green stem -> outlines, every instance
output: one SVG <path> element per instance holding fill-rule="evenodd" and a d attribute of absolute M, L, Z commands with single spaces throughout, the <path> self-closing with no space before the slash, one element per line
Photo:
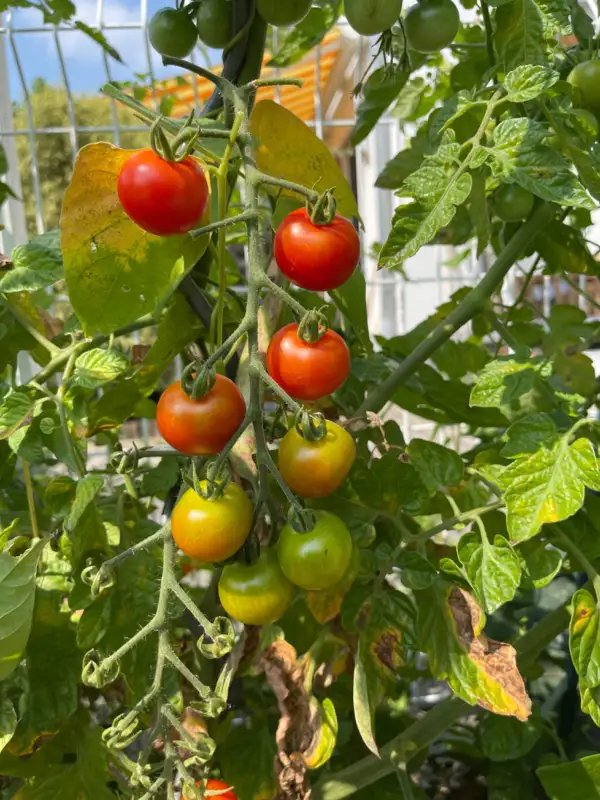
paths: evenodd
<path fill-rule="evenodd" d="M 35 504 L 35 497 L 31 473 L 29 463 L 23 459 L 22 466 L 24 479 L 26 490 L 28 509 L 32 533 L 32 538 L 36 539 L 39 538 L 39 529 Z"/>
<path fill-rule="evenodd" d="M 480 0 L 480 6 L 484 23 L 486 41 L 486 45 L 490 67 L 493 67 L 496 63 L 493 40 L 493 28 L 488 6 L 486 0 Z"/>
<path fill-rule="evenodd" d="M 261 172 L 256 172 L 257 177 L 256 181 L 258 186 L 273 186 L 282 190 L 291 191 L 304 197 L 308 200 L 314 202 L 318 199 L 318 193 L 299 184 L 271 176 Z"/>
<path fill-rule="evenodd" d="M 76 355 L 73 351 L 68 360 L 62 378 L 61 384 L 55 397 L 55 401 L 58 409 L 61 426 L 66 446 L 68 450 L 76 472 L 81 479 L 86 475 L 86 465 L 74 443 L 69 429 L 64 398 L 66 393 L 68 382 L 70 379 L 75 366 Z"/>
<path fill-rule="evenodd" d="M 195 230 L 191 231 L 190 234 L 193 238 L 197 238 L 218 230 L 220 235 L 225 233 L 224 229 L 230 226 L 241 223 L 246 222 L 250 217 L 255 215 L 254 212 L 244 212 L 232 217 L 226 217 L 227 185 L 225 182 L 225 207 L 223 211 L 223 217 L 218 221 L 214 222 Z M 219 208 L 221 212 L 221 194 L 219 194 Z"/>
<path fill-rule="evenodd" d="M 473 288 L 463 300 L 415 349 L 383 383 L 372 391 L 365 399 L 354 416 L 362 417 L 369 411 L 378 411 L 392 398 L 394 393 L 443 344 L 478 312 L 483 304 L 497 289 L 508 272 L 532 238 L 547 225 L 554 215 L 556 209 L 550 204 L 545 203 L 538 206 L 528 221 L 523 224 L 504 249 L 478 285 Z"/>
<path fill-rule="evenodd" d="M 149 536 L 145 539 L 131 546 L 103 564 L 104 568 L 113 568 L 117 566 L 122 562 L 137 554 L 138 552 L 146 550 L 164 539 L 165 537 L 170 535 L 170 521 L 153 534 Z"/>
<path fill-rule="evenodd" d="M 255 365 L 254 371 L 259 376 L 260 380 L 276 394 L 280 397 L 280 398 L 290 409 L 293 413 L 297 414 L 302 411 L 302 406 L 291 397 L 268 373 L 262 364 L 260 362 Z"/>
<path fill-rule="evenodd" d="M 3 304 L 19 324 L 26 330 L 29 335 L 49 353 L 51 357 L 55 357 L 60 352 L 60 348 L 55 345 L 50 341 L 23 315 L 9 302 L 6 298 L 2 297 Z"/>
<path fill-rule="evenodd" d="M 495 331 L 499 334 L 501 338 L 513 351 L 517 352 L 523 349 L 523 345 L 517 340 L 506 326 L 492 310 L 487 315 L 488 320 Z"/>
<path fill-rule="evenodd" d="M 163 56 L 163 64 L 166 66 L 177 66 L 188 72 L 195 74 L 207 80 L 215 85 L 224 96 L 231 100 L 232 96 L 235 91 L 235 87 L 226 79 L 221 76 L 216 74 L 205 68 L 186 60 L 167 56 Z"/>
<path fill-rule="evenodd" d="M 248 88 L 255 89 L 267 87 L 285 86 L 302 87 L 303 83 L 302 79 L 288 78 L 270 78 L 268 79 L 257 79 L 246 85 Z"/>
<path fill-rule="evenodd" d="M 272 280 L 264 273 L 262 281 L 262 286 L 268 291 L 273 294 L 289 306 L 296 315 L 301 319 L 306 314 L 306 309 L 285 290 Z"/>

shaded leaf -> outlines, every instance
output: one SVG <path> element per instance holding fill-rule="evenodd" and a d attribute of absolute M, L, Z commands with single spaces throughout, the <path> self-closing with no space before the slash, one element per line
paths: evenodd
<path fill-rule="evenodd" d="M 68 517 L 65 523 L 65 529 L 68 531 L 74 531 L 82 516 L 90 504 L 93 503 L 97 495 L 103 487 L 104 481 L 102 477 L 98 475 L 88 475 L 77 483 L 75 498 Z"/>
<path fill-rule="evenodd" d="M 464 466 L 459 454 L 450 449 L 431 441 L 420 439 L 412 439 L 407 450 L 410 459 L 420 476 L 423 482 L 431 492 L 444 491 L 449 487 L 458 485 L 462 479 L 464 471 Z"/>
<path fill-rule="evenodd" d="M 390 68 L 383 66 L 372 72 L 362 89 L 362 99 L 356 111 L 356 122 L 351 135 L 351 143 L 355 147 L 366 138 L 376 125 L 380 118 L 395 99 L 406 83 L 410 75 L 410 70 L 398 68 Z"/>
<path fill-rule="evenodd" d="M 600 796 L 600 755 L 590 755 L 573 762 L 563 763 L 537 768 L 536 773 L 548 795 L 553 800 L 598 800 Z"/>
<path fill-rule="evenodd" d="M 534 588 L 539 589 L 548 585 L 560 571 L 562 564 L 562 558 L 559 551 L 537 540 L 532 540 L 521 543 L 518 552 L 522 562 L 523 576 L 523 587 L 529 589 Z"/>
<path fill-rule="evenodd" d="M 499 762 L 521 759 L 530 752 L 541 736 L 541 730 L 530 720 L 523 722 L 507 717 L 488 715 L 483 719 L 480 729 L 481 744 L 484 755 L 492 761 Z"/>
<path fill-rule="evenodd" d="M 590 251 L 581 231 L 558 220 L 554 220 L 544 227 L 543 234 L 539 234 L 535 240 L 535 247 L 544 260 L 547 272 L 556 274 L 565 271 L 572 273 L 588 275 L 600 275 L 600 265 Z"/>
<path fill-rule="evenodd" d="M 271 797 L 275 794 L 276 786 L 273 764 L 276 753 L 274 738 L 266 725 L 260 724 L 257 720 L 248 722 L 250 727 L 238 726 L 232 728 L 219 746 L 219 762 L 224 780 L 235 787 L 236 794 L 240 800 L 259 800 L 263 798 Z"/>
<path fill-rule="evenodd" d="M 369 333 L 367 306 L 367 295 L 365 278 L 361 269 L 357 267 L 350 278 L 340 287 L 330 292 L 331 297 L 338 308 L 348 321 L 361 345 L 368 354 L 372 354 L 373 348 Z"/>
<path fill-rule="evenodd" d="M 569 644 L 572 661 L 579 678 L 579 688 L 582 711 L 590 715 L 596 724 L 600 726 L 600 632 L 599 625 L 600 617 L 596 599 L 593 594 L 585 589 L 580 589 L 574 594 L 572 604 L 572 612 L 569 630 Z"/>

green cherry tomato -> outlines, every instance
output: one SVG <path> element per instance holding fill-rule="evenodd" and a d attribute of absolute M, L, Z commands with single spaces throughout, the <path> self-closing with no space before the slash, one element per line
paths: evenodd
<path fill-rule="evenodd" d="M 399 19 L 402 7 L 402 0 L 344 0 L 344 12 L 350 26 L 358 33 L 365 36 L 370 36 L 379 34 L 393 26 Z"/>
<path fill-rule="evenodd" d="M 407 41 L 411 49 L 423 53 L 430 53 L 438 51 L 448 46 L 454 39 L 459 30 L 460 24 L 459 11 L 451 0 L 421 0 L 417 4 L 410 8 L 405 17 L 404 24 Z"/>
<path fill-rule="evenodd" d="M 148 34 L 151 45 L 161 55 L 177 58 L 184 58 L 190 54 L 196 44 L 198 33 L 192 20 L 186 11 L 172 8 L 163 8 L 156 12 L 149 23 Z"/>
<path fill-rule="evenodd" d="M 499 187 L 493 196 L 494 208 L 498 217 L 505 222 L 518 222 L 527 218 L 531 213 L 534 203 L 534 195 L 516 184 L 504 184 Z"/>
<path fill-rule="evenodd" d="M 276 27 L 288 26 L 293 25 L 301 21 L 308 13 L 312 4 L 312 0 L 257 0 L 256 8 L 260 16 L 268 23 Z"/>
<path fill-rule="evenodd" d="M 567 80 L 575 89 L 575 95 L 582 104 L 587 107 L 600 110 L 600 59 L 594 59 L 576 65 L 570 73 Z"/>
<path fill-rule="evenodd" d="M 277 554 L 282 571 L 291 582 L 304 589 L 311 591 L 329 589 L 339 583 L 343 578 L 351 562 L 353 545 L 349 531 L 341 519 L 330 512 L 316 510 L 315 515 L 316 520 L 313 529 L 304 533 L 297 533 L 289 523 L 282 529 L 277 546 Z"/>
<path fill-rule="evenodd" d="M 198 35 L 202 42 L 209 47 L 216 49 L 223 49 L 233 37 L 232 31 L 233 25 L 233 7 L 232 0 L 202 0 L 196 15 L 196 24 Z"/>
<path fill-rule="evenodd" d="M 262 625 L 275 622 L 285 613 L 294 595 L 294 587 L 281 570 L 275 552 L 268 548 L 263 548 L 257 561 L 251 565 L 239 563 L 227 565 L 223 570 L 218 586 L 220 602 L 228 615 L 234 619 L 247 625 Z"/>

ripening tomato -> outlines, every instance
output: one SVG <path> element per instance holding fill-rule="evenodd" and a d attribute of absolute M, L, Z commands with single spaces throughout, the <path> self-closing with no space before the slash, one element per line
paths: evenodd
<path fill-rule="evenodd" d="M 438 51 L 450 45 L 458 32 L 460 25 L 459 11 L 451 0 L 420 0 L 417 4 L 411 7 L 405 16 L 404 25 L 407 40 L 411 49 L 423 53 L 430 53 Z"/>
<path fill-rule="evenodd" d="M 220 791 L 223 792 L 215 797 L 215 800 L 238 800 L 238 796 L 233 790 L 228 783 L 222 781 L 217 779 L 209 778 L 206 783 L 206 790 L 211 791 Z M 189 800 L 184 793 L 182 800 Z M 201 786 L 203 782 L 198 782 L 197 785 Z M 225 789 L 229 789 L 229 791 L 224 792 Z"/>
<path fill-rule="evenodd" d="M 263 625 L 275 622 L 283 616 L 294 596 L 294 586 L 283 574 L 274 551 L 269 548 L 263 548 L 257 561 L 250 565 L 239 563 L 227 565 L 223 570 L 218 586 L 220 602 L 228 615 L 232 618 L 247 625 Z"/>
<path fill-rule="evenodd" d="M 199 39 L 209 47 L 216 49 L 223 49 L 233 37 L 233 0 L 202 0 L 198 7 L 196 22 Z"/>
<path fill-rule="evenodd" d="M 162 55 L 178 58 L 184 58 L 194 49 L 198 36 L 198 32 L 189 14 L 184 10 L 167 7 L 156 12 L 149 23 L 148 34 L 150 42 L 155 50 Z"/>
<path fill-rule="evenodd" d="M 120 202 L 125 212 L 139 227 L 157 236 L 183 234 L 197 227 L 207 207 L 209 196 L 208 184 L 203 169 L 195 159 L 188 156 L 180 162 L 171 162 L 162 158 L 150 149 L 144 149 L 136 152 L 125 161 L 118 176 L 117 191 Z"/>
<path fill-rule="evenodd" d="M 280 472 L 288 486 L 296 493 L 305 498 L 318 498 L 330 495 L 340 486 L 348 474 L 356 458 L 356 447 L 352 438 L 345 430 L 335 423 L 326 421 L 327 434 L 318 441 L 308 442 L 294 427 L 285 435 L 280 443 L 278 460 Z"/>
<path fill-rule="evenodd" d="M 393 26 L 399 19 L 402 7 L 402 0 L 344 0 L 344 12 L 350 26 L 358 33 L 364 36 L 369 36 L 379 34 Z"/>
<path fill-rule="evenodd" d="M 575 88 L 575 93 L 584 106 L 600 111 L 600 59 L 594 59 L 576 65 L 567 77 L 568 82 Z"/>
<path fill-rule="evenodd" d="M 346 526 L 340 518 L 328 511 L 315 511 L 315 526 L 309 531 L 302 533 L 296 532 L 290 523 L 286 525 L 281 532 L 277 545 L 277 556 L 284 575 L 294 584 L 306 590 L 324 590 L 333 587 L 342 580 L 351 562 L 353 545 L 351 536 Z"/>
<path fill-rule="evenodd" d="M 315 225 L 304 207 L 289 214 L 280 225 L 276 232 L 274 244 L 274 256 L 280 270 L 290 281 L 304 289 L 320 292 L 336 289 L 349 279 L 358 263 L 360 255 L 360 242 L 358 234 L 350 221 L 337 214 L 329 225 Z"/>
<path fill-rule="evenodd" d="M 305 342 L 298 334 L 298 324 L 292 323 L 277 331 L 271 341 L 267 352 L 266 361 L 267 369 L 272 378 L 289 394 L 294 398 L 305 401 L 313 401 L 331 394 L 339 388 L 347 378 L 350 370 L 350 355 L 347 345 L 339 334 L 329 329 L 314 343 Z"/>
<path fill-rule="evenodd" d="M 312 4 L 312 0 L 286 0 L 283 2 L 280 0 L 257 0 L 256 9 L 260 16 L 267 22 L 275 27 L 288 26 L 293 25 L 301 21 L 308 13 Z"/>
<path fill-rule="evenodd" d="M 191 488 L 185 492 L 174 508 L 171 519 L 172 536 L 180 550 L 189 556 L 205 563 L 220 562 L 234 555 L 242 546 L 251 530 L 253 515 L 253 504 L 238 483 L 230 482 L 220 497 L 208 500 L 202 497 Z M 201 485 L 204 491 L 207 487 L 207 482 L 202 480 Z"/>
<path fill-rule="evenodd" d="M 162 393 L 157 406 L 157 427 L 163 438 L 173 447 L 183 454 L 195 456 L 216 454 L 220 452 L 242 423 L 246 410 L 245 401 L 237 386 L 227 377 L 217 374 L 215 382 L 207 394 L 200 398 L 194 399 L 187 395 L 179 381 L 172 384 Z"/>
<path fill-rule="evenodd" d="M 493 196 L 493 201 L 495 212 L 500 219 L 506 222 L 518 222 L 527 218 L 530 214 L 533 208 L 534 202 L 534 195 L 517 184 L 503 184 L 496 191 Z"/>

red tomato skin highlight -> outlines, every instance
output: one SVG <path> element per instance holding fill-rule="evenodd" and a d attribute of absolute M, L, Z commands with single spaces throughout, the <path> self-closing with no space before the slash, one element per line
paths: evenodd
<path fill-rule="evenodd" d="M 351 222 L 337 213 L 332 223 L 325 225 L 314 225 L 305 209 L 301 208 L 290 213 L 282 222 L 276 232 L 274 244 L 274 256 L 280 270 L 291 282 L 304 289 L 320 292 L 333 290 L 345 283 L 351 276 L 358 263 L 360 256 L 360 239 Z"/>
<path fill-rule="evenodd" d="M 122 207 L 131 220 L 147 232 L 160 236 L 183 234 L 197 227 L 207 207 L 209 196 L 208 184 L 202 167 L 191 156 L 177 163 L 164 160 L 151 149 L 145 149 L 136 152 L 125 161 L 118 178 L 117 191 Z"/>
<path fill-rule="evenodd" d="M 173 447 L 185 455 L 213 455 L 219 453 L 241 424 L 246 412 L 246 405 L 243 397 L 237 386 L 229 379 L 217 373 L 215 383 L 206 395 L 198 399 L 193 399 L 186 394 L 178 381 L 170 385 L 162 394 L 157 405 L 157 426 L 164 439 Z"/>
<path fill-rule="evenodd" d="M 270 342 L 266 358 L 267 370 L 273 379 L 291 396 L 296 399 L 310 402 L 329 395 L 339 389 L 347 378 L 350 370 L 350 353 L 344 340 L 335 331 L 327 330 L 323 336 L 314 343 L 306 343 L 298 334 L 298 324 L 291 323 L 278 330 Z"/>

